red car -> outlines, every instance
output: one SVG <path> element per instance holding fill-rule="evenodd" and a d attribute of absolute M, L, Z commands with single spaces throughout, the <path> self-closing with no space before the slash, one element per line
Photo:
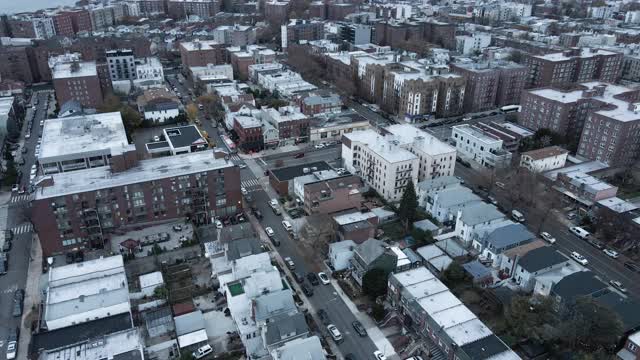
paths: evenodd
<path fill-rule="evenodd" d="M 300 158 L 304 157 L 304 153 L 299 153 L 295 155 L 294 158 Z"/>

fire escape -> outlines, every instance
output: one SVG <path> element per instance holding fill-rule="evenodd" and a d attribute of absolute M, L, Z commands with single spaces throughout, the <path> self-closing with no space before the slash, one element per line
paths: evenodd
<path fill-rule="evenodd" d="M 186 196 L 191 197 L 191 208 L 194 219 L 197 224 L 208 224 L 208 219 L 209 207 L 207 203 L 208 199 L 208 195 L 206 187 L 206 184 L 201 184 L 199 179 L 197 180 L 194 185 L 187 189 Z"/>
<path fill-rule="evenodd" d="M 87 239 L 92 249 L 93 248 L 104 248 L 104 235 L 99 216 L 98 212 L 96 207 L 90 207 L 87 201 L 82 201 L 81 206 L 82 204 L 81 217 L 82 223 L 81 228 L 87 235 Z"/>

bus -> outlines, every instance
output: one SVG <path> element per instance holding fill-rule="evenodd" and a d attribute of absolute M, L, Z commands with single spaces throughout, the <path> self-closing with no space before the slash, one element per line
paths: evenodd
<path fill-rule="evenodd" d="M 500 108 L 500 109 L 503 113 L 520 112 L 521 110 L 521 106 L 519 105 L 508 105 Z"/>
<path fill-rule="evenodd" d="M 228 149 L 230 153 L 235 153 L 237 152 L 236 145 L 227 135 L 221 135 L 221 137 L 225 145 Z"/>

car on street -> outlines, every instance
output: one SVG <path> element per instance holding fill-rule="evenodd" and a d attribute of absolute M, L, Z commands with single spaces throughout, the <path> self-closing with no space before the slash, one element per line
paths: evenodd
<path fill-rule="evenodd" d="M 321 321 L 324 325 L 328 325 L 331 323 L 330 320 L 328 313 L 323 309 L 320 309 L 317 313 L 317 314 Z"/>
<path fill-rule="evenodd" d="M 373 355 L 376 360 L 386 360 L 386 357 L 381 351 L 377 350 L 378 351 L 374 351 Z"/>
<path fill-rule="evenodd" d="M 290 222 L 285 220 L 281 222 L 283 223 L 282 224 L 286 231 L 287 230 L 289 232 L 293 231 L 293 228 Z"/>
<path fill-rule="evenodd" d="M 301 288 L 304 294 L 308 297 L 314 296 L 313 295 L 313 289 L 306 284 L 302 283 L 304 284 L 301 284 Z"/>
<path fill-rule="evenodd" d="M 318 149 L 322 149 L 326 146 L 323 144 L 317 144 L 313 146 L 315 147 L 313 148 Z"/>
<path fill-rule="evenodd" d="M 294 157 L 295 158 L 302 158 L 306 155 L 303 153 L 297 153 L 299 154 L 295 154 Z"/>
<path fill-rule="evenodd" d="M 283 259 L 288 269 L 293 270 L 296 268 L 295 264 L 291 258 L 290 257 L 286 257 Z"/>
<path fill-rule="evenodd" d="M 179 224 L 172 226 L 173 231 L 177 232 L 181 232 L 183 230 L 183 226 Z"/>
<path fill-rule="evenodd" d="M 627 289 L 624 286 L 620 281 L 611 280 L 610 282 L 609 280 L 609 285 L 610 285 L 616 289 L 623 293 L 627 293 Z"/>
<path fill-rule="evenodd" d="M 492 196 L 488 195 L 490 196 L 487 196 L 487 198 L 491 204 L 496 205 L 498 204 L 497 200 Z"/>
<path fill-rule="evenodd" d="M 153 141 L 155 142 L 159 142 L 160 140 L 160 136 L 156 135 L 154 136 L 153 137 Z"/>
<path fill-rule="evenodd" d="M 556 242 L 556 239 L 547 232 L 541 232 L 540 234 L 541 238 L 548 242 L 548 243 L 553 244 Z"/>
<path fill-rule="evenodd" d="M 18 341 L 19 335 L 19 328 L 15 328 L 15 329 L 12 328 L 9 332 L 7 339 L 6 359 L 15 359 L 17 354 Z"/>
<path fill-rule="evenodd" d="M 569 231 L 580 238 L 584 240 L 587 239 L 590 235 L 590 233 L 581 227 L 573 226 L 569 228 Z"/>
<path fill-rule="evenodd" d="M 262 219 L 263 217 L 262 213 L 261 212 L 261 211 L 256 209 L 256 210 L 253 211 L 254 216 L 258 219 Z"/>
<path fill-rule="evenodd" d="M 218 218 L 217 220 L 216 218 L 215 223 L 217 229 L 221 229 L 223 228 L 223 224 Z"/>
<path fill-rule="evenodd" d="M 192 351 L 192 356 L 196 359 L 201 359 L 203 358 L 207 355 L 213 352 L 213 351 L 212 347 L 208 344 L 205 345 L 200 347 L 193 352 Z"/>
<path fill-rule="evenodd" d="M 361 337 L 366 337 L 367 335 L 366 329 L 364 327 L 360 322 L 356 320 L 352 324 L 353 327 L 356 332 Z"/>
<path fill-rule="evenodd" d="M 316 274 L 312 272 L 310 272 L 307 274 L 307 278 L 311 285 L 316 286 L 320 283 Z"/>
<path fill-rule="evenodd" d="M 590 238 L 589 238 L 585 241 L 591 245 L 600 250 L 603 250 L 604 248 L 604 244 L 600 241 L 596 239 Z"/>
<path fill-rule="evenodd" d="M 245 197 L 248 193 L 247 189 L 245 187 L 241 187 L 241 191 L 242 195 L 245 195 Z"/>
<path fill-rule="evenodd" d="M 640 265 L 637 264 L 632 262 L 625 262 L 624 265 L 627 269 L 631 270 L 631 271 L 640 273 Z"/>
<path fill-rule="evenodd" d="M 333 340 L 337 343 L 341 343 L 344 339 L 341 333 L 340 332 L 334 324 L 329 324 L 327 327 L 327 329 Z"/>
<path fill-rule="evenodd" d="M 506 185 L 504 183 L 500 182 L 496 182 L 495 185 L 497 187 L 501 189 L 505 189 Z"/>
<path fill-rule="evenodd" d="M 614 250 L 610 249 L 604 249 L 603 252 L 608 256 L 614 259 L 616 259 L 620 256 L 619 253 Z"/>
<path fill-rule="evenodd" d="M 247 168 L 247 165 L 243 163 L 242 163 L 237 166 L 241 169 L 243 169 Z"/>
<path fill-rule="evenodd" d="M 324 285 L 328 285 L 330 284 L 330 280 L 328 276 L 323 272 L 320 272 L 316 275 L 318 275 L 318 277 L 322 283 Z"/>
<path fill-rule="evenodd" d="M 20 289 L 16 289 L 14 292 L 14 297 L 13 299 L 14 301 L 13 316 L 16 317 L 22 316 L 24 299 L 24 290 Z"/>
<path fill-rule="evenodd" d="M 294 271 L 293 276 L 296 282 L 300 284 L 304 282 L 304 277 L 301 273 L 297 272 L 295 272 Z"/>
<path fill-rule="evenodd" d="M 20 188 L 19 184 L 14 184 L 12 187 L 12 192 L 18 192 Z"/>
<path fill-rule="evenodd" d="M 570 257 L 579 263 L 584 266 L 588 265 L 588 263 L 587 259 L 577 252 L 575 252 L 575 251 L 571 253 Z"/>
<path fill-rule="evenodd" d="M 273 237 L 275 234 L 272 228 L 270 227 L 266 227 L 265 230 L 266 234 L 270 237 Z"/>

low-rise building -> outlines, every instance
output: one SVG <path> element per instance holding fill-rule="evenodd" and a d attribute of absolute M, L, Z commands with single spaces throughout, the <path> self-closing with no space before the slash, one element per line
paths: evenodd
<path fill-rule="evenodd" d="M 325 351 L 317 335 L 311 337 L 295 339 L 287 342 L 283 345 L 273 350 L 271 353 L 273 360 L 295 360 L 299 359 L 316 360 L 326 360 Z"/>
<path fill-rule="evenodd" d="M 183 68 L 186 69 L 196 66 L 207 66 L 207 64 L 219 65 L 225 63 L 225 54 L 224 45 L 214 40 L 199 40 L 198 39 L 188 42 L 180 42 L 179 46 Z"/>
<path fill-rule="evenodd" d="M 208 340 L 208 336 L 206 330 L 205 322 L 202 311 L 198 310 L 174 317 L 175 327 L 179 348 L 183 349 L 188 348 L 194 349 L 201 345 L 204 345 Z"/>
<path fill-rule="evenodd" d="M 337 231 L 338 238 L 342 241 L 349 240 L 359 244 L 375 236 L 377 226 L 381 220 L 372 212 L 368 212 L 364 213 L 360 212 L 353 212 L 332 217 Z"/>
<path fill-rule="evenodd" d="M 358 176 L 350 175 L 342 175 L 336 174 L 327 178 L 323 177 L 323 172 L 319 171 L 305 176 L 299 177 L 294 180 L 294 189 L 302 187 L 302 194 L 296 193 L 303 202 L 305 211 L 308 215 L 317 214 L 330 214 L 352 209 L 359 210 L 363 201 L 363 197 L 361 191 L 363 185 L 361 180 Z"/>
<path fill-rule="evenodd" d="M 475 237 L 481 236 L 492 227 L 498 227 L 504 224 L 508 224 L 510 220 L 494 206 L 483 202 L 475 202 L 458 210 L 458 213 L 456 218 L 455 233 L 465 244 L 470 244 Z"/>
<path fill-rule="evenodd" d="M 270 108 L 262 109 L 262 119 L 266 122 L 270 123 L 278 132 L 279 142 L 279 146 L 289 145 L 304 142 L 308 142 L 310 133 L 309 131 L 310 119 L 299 111 L 296 107 L 290 106 L 283 106 L 278 109 Z"/>
<path fill-rule="evenodd" d="M 396 269 L 398 258 L 395 252 L 391 250 L 391 248 L 381 241 L 376 239 L 369 239 L 354 248 L 354 253 L 350 262 L 352 268 L 351 275 L 356 282 L 362 287 L 363 278 L 367 272 L 373 269 L 381 269 L 388 273 L 390 273 Z"/>
<path fill-rule="evenodd" d="M 445 176 L 437 178 L 425 180 L 418 183 L 416 187 L 416 192 L 419 206 L 426 208 L 428 204 L 433 204 L 433 197 L 437 195 L 441 191 L 450 188 L 459 188 L 461 184 L 460 180 L 454 176 Z"/>
<path fill-rule="evenodd" d="M 444 223 L 451 223 L 455 221 L 459 210 L 476 203 L 482 202 L 482 198 L 472 192 L 469 188 L 460 186 L 457 182 L 455 185 L 442 188 L 442 190 L 434 191 L 430 194 L 425 196 L 424 206 L 426 211 L 434 217 L 437 221 Z"/>
<path fill-rule="evenodd" d="M 335 141 L 339 141 L 342 139 L 342 135 L 354 132 L 355 131 L 367 130 L 371 128 L 371 124 L 366 118 L 354 111 L 345 111 L 332 114 L 326 114 L 322 116 L 313 117 L 310 121 L 310 142 L 315 144 L 316 143 Z"/>
<path fill-rule="evenodd" d="M 636 360 L 640 359 L 640 331 L 636 331 L 628 336 L 622 349 L 619 350 L 617 354 L 617 360 Z M 637 17 L 640 18 L 640 12 Z"/>
<path fill-rule="evenodd" d="M 40 352 L 39 359 L 44 360 L 55 360 L 63 358 L 71 353 L 75 354 L 75 360 L 89 360 L 104 357 L 117 359 L 118 358 L 143 359 L 145 352 L 145 344 L 144 339 L 138 328 L 132 328 L 88 339 L 69 345 L 46 349 Z"/>
<path fill-rule="evenodd" d="M 48 274 L 48 286 L 44 303 L 43 321 L 49 331 L 67 327 L 94 320 L 125 313 L 130 313 L 129 293 L 122 255 L 108 257 L 85 261 L 81 263 L 52 267 Z"/>
<path fill-rule="evenodd" d="M 318 161 L 309 163 L 273 169 L 269 170 L 269 182 L 272 188 L 281 196 L 294 193 L 294 182 L 295 178 L 311 174 L 311 173 L 319 171 L 326 171 L 331 169 L 330 165 L 324 161 Z"/>
<path fill-rule="evenodd" d="M 148 125 L 160 125 L 176 121 L 181 109 L 181 102 L 174 94 L 163 88 L 145 90 L 137 99 L 138 110 L 143 114 L 144 119 Z"/>
<path fill-rule="evenodd" d="M 263 131 L 263 125 L 262 121 L 254 116 L 238 114 L 233 117 L 234 121 L 234 125 L 233 128 L 237 136 L 237 147 L 246 152 L 258 152 L 264 148 L 265 142 Z"/>
<path fill-rule="evenodd" d="M 350 268 L 350 260 L 353 256 L 354 250 L 357 244 L 352 240 L 344 240 L 329 244 L 329 252 L 327 258 L 334 271 L 341 271 Z"/>
<path fill-rule="evenodd" d="M 544 172 L 561 168 L 565 166 L 566 160 L 569 152 L 566 150 L 558 146 L 549 147 L 528 151 L 521 154 L 520 162 L 520 166 L 526 168 L 530 171 L 538 173 L 539 172 Z"/>
<path fill-rule="evenodd" d="M 304 115 L 311 116 L 325 114 L 339 113 L 341 111 L 343 104 L 342 100 L 337 93 L 319 92 L 317 93 L 310 93 L 305 95 L 299 100 L 301 111 Z"/>
<path fill-rule="evenodd" d="M 252 26 L 235 24 L 233 25 L 223 25 L 219 26 L 213 30 L 213 36 L 216 41 L 220 43 L 232 46 L 247 46 L 255 43 L 256 39 L 256 28 Z"/>
<path fill-rule="evenodd" d="M 503 141 L 489 132 L 485 132 L 482 128 L 467 124 L 453 126 L 452 131 L 452 139 L 455 143 L 457 153 L 464 159 L 472 160 L 486 167 L 493 168 L 499 168 L 509 166 L 511 161 L 512 155 L 511 153 L 503 149 Z"/>

